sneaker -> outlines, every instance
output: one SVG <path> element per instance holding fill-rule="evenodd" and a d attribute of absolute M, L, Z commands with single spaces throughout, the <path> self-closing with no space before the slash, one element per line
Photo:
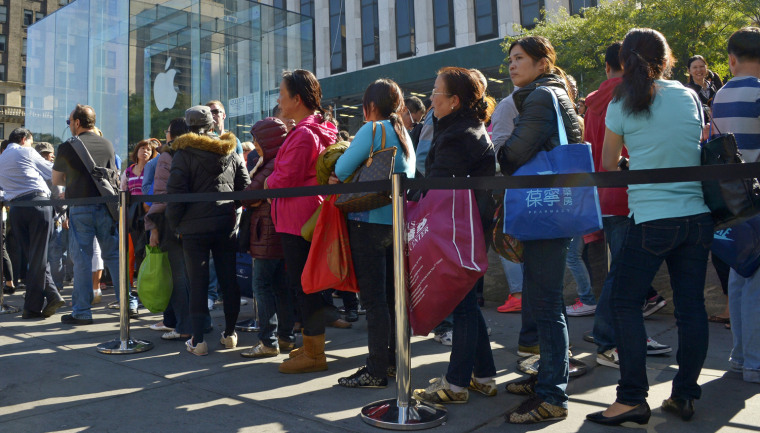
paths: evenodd
<path fill-rule="evenodd" d="M 415 389 L 413 393 L 413 398 L 428 402 L 441 404 L 444 403 L 467 403 L 469 394 L 466 388 L 459 392 L 454 392 L 444 376 L 432 379 L 429 381 L 430 385 L 424 389 Z"/>
<path fill-rule="evenodd" d="M 237 345 L 238 336 L 237 336 L 236 332 L 234 332 L 230 335 L 225 337 L 224 333 L 222 333 L 220 341 L 222 345 L 223 345 L 228 349 L 232 349 L 236 347 Z"/>
<path fill-rule="evenodd" d="M 597 364 L 620 369 L 619 362 L 619 357 L 618 353 L 617 348 L 613 348 L 602 353 L 597 353 Z"/>
<path fill-rule="evenodd" d="M 661 309 L 666 306 L 667 302 L 666 299 L 659 295 L 657 295 L 646 300 L 642 308 L 644 318 L 648 317 Z"/>
<path fill-rule="evenodd" d="M 537 382 L 537 376 L 532 375 L 525 379 L 511 382 L 506 385 L 506 389 L 508 393 L 519 395 L 535 395 L 535 386 Z"/>
<path fill-rule="evenodd" d="M 517 312 L 521 312 L 522 308 L 522 302 L 521 298 L 517 298 L 510 294 L 505 302 L 502 306 L 497 307 L 497 311 L 503 313 Z"/>
<path fill-rule="evenodd" d="M 357 309 L 357 313 L 360 315 L 366 315 L 366 309 L 363 308 L 361 304 L 359 304 Z"/>
<path fill-rule="evenodd" d="M 180 334 L 174 330 L 173 329 L 168 332 L 162 334 L 161 338 L 164 340 L 178 340 L 186 338 L 189 338 L 189 336 Z"/>
<path fill-rule="evenodd" d="M 208 310 L 211 311 L 214 309 L 214 300 L 210 299 L 208 299 L 207 306 L 208 306 Z"/>
<path fill-rule="evenodd" d="M 249 302 L 247 298 L 241 297 L 240 300 L 240 306 L 243 306 L 248 305 Z"/>
<path fill-rule="evenodd" d="M 445 346 L 450 346 L 452 345 L 453 335 L 453 330 L 449 330 L 442 333 L 436 333 L 433 338 L 435 342 L 436 341 L 440 343 Z"/>
<path fill-rule="evenodd" d="M 163 321 L 161 321 L 149 326 L 149 329 L 156 331 L 167 332 L 172 331 L 173 329 L 166 326 L 165 326 Z"/>
<path fill-rule="evenodd" d="M 120 305 L 118 301 L 113 301 L 106 305 L 108 309 L 118 310 L 120 309 Z"/>
<path fill-rule="evenodd" d="M 247 351 L 241 353 L 241 356 L 248 358 L 258 358 L 273 357 L 278 356 L 280 352 L 278 347 L 269 347 L 265 345 L 261 342 L 259 342 L 258 345 L 252 347 Z"/>
<path fill-rule="evenodd" d="M 672 348 L 667 345 L 661 344 L 651 338 L 647 338 L 647 355 L 659 355 L 668 353 L 672 352 Z"/>
<path fill-rule="evenodd" d="M 530 346 L 526 346 L 518 345 L 517 355 L 520 357 L 527 357 L 535 355 L 536 355 L 540 354 L 539 345 Z"/>
<path fill-rule="evenodd" d="M 92 305 L 100 303 L 102 300 L 102 291 L 99 287 L 99 289 L 93 291 L 93 296 Z"/>
<path fill-rule="evenodd" d="M 354 322 L 358 321 L 358 311 L 356 310 L 349 310 L 345 315 L 345 320 L 348 322 Z"/>
<path fill-rule="evenodd" d="M 186 341 L 186 347 L 187 351 L 195 355 L 200 356 L 204 356 L 208 354 L 208 346 L 205 341 L 198 343 L 194 347 L 192 343 L 193 341 L 192 337 Z"/>
<path fill-rule="evenodd" d="M 575 304 L 566 307 L 566 312 L 568 316 L 575 316 L 573 317 L 593 315 L 596 309 L 596 305 L 591 305 L 583 304 L 577 297 Z"/>
<path fill-rule="evenodd" d="M 524 402 L 517 408 L 506 415 L 507 422 L 515 424 L 530 424 L 540 422 L 559 420 L 567 419 L 568 410 L 560 406 L 552 405 L 544 401 L 539 396 L 533 396 Z"/>
<path fill-rule="evenodd" d="M 524 358 L 520 358 L 517 362 L 517 366 L 518 370 L 524 373 L 532 375 L 537 375 L 540 364 L 540 355 L 535 355 Z"/>
<path fill-rule="evenodd" d="M 355 373 L 347 377 L 339 378 L 338 383 L 340 386 L 352 388 L 383 388 L 387 387 L 388 381 L 387 377 L 376 377 L 370 374 L 367 367 L 363 366 Z"/>
<path fill-rule="evenodd" d="M 479 382 L 473 374 L 469 385 L 468 389 L 478 392 L 486 396 L 492 397 L 497 395 L 497 387 L 496 383 L 494 379 L 490 379 L 488 382 L 484 383 Z"/>

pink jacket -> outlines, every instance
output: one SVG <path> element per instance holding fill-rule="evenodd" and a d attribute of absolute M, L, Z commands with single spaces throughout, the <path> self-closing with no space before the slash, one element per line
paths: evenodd
<path fill-rule="evenodd" d="M 323 122 L 321 115 L 312 115 L 302 119 L 289 134 L 277 154 L 273 172 L 267 179 L 266 184 L 269 189 L 308 186 L 318 185 L 316 174 L 316 161 L 319 154 L 328 146 L 335 143 L 337 135 L 337 127 L 330 122 Z M 273 200 L 272 207 L 272 217 L 277 232 L 300 236 L 302 226 L 312 215 L 324 198 L 323 196 L 308 196 L 306 197 L 278 198 Z"/>

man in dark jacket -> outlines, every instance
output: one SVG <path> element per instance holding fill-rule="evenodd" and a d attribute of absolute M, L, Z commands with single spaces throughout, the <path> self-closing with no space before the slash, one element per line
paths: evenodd
<path fill-rule="evenodd" d="M 203 328 L 208 315 L 207 300 L 207 290 L 209 282 L 209 252 L 213 255 L 219 286 L 224 295 L 225 328 L 220 341 L 227 348 L 236 348 L 237 336 L 234 331 L 240 307 L 240 291 L 235 283 L 236 243 L 235 233 L 237 222 L 236 209 L 240 203 L 230 200 L 219 200 L 212 202 L 167 203 L 166 217 L 170 225 L 183 239 L 183 246 L 190 285 L 190 312 L 193 331 L 193 337 L 186 342 L 187 350 L 195 355 L 207 355 L 208 347 L 203 338 Z M 191 132 L 173 141 L 172 146 L 176 150 L 167 187 L 168 194 L 197 193 L 217 193 L 243 190 L 249 185 L 250 180 L 242 158 L 235 153 L 237 138 L 229 132 L 217 137 L 209 133 L 214 125 L 211 110 L 206 106 L 194 106 L 186 111 L 185 120 Z"/>

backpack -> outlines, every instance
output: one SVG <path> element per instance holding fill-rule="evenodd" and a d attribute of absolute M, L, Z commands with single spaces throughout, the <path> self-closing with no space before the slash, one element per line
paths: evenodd
<path fill-rule="evenodd" d="M 82 142 L 76 135 L 68 140 L 84 164 L 101 196 L 106 197 L 118 195 L 120 187 L 120 176 L 119 171 L 114 168 L 101 167 L 96 165 L 91 155 Z M 119 217 L 119 202 L 107 202 L 106 205 L 114 221 L 118 221 Z M 113 159 L 108 162 L 109 167 L 116 167 L 115 161 Z"/>

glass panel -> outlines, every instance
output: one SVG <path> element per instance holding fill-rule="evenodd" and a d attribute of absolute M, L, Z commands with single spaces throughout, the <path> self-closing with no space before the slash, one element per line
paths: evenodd
<path fill-rule="evenodd" d="M 415 40 L 415 36 L 414 7 L 413 0 L 397 0 L 396 5 L 396 19 L 397 41 L 397 57 L 402 58 L 414 55 L 416 51 Z"/>
<path fill-rule="evenodd" d="M 7 22 L 7 6 L 0 6 L 0 23 L 3 23 Z"/>
<path fill-rule="evenodd" d="M 345 37 L 346 39 L 344 0 L 329 0 L 330 27 L 330 38 L 331 56 L 330 61 L 332 74 L 333 73 L 346 71 Z"/>
<path fill-rule="evenodd" d="M 366 66 L 379 63 L 379 37 L 378 6 L 376 0 L 362 0 L 361 5 L 362 50 L 363 58 L 363 65 Z"/>
<path fill-rule="evenodd" d="M 476 40 L 480 41 L 498 36 L 497 9 L 496 0 L 475 0 L 475 7 Z"/>
<path fill-rule="evenodd" d="M 531 28 L 535 26 L 535 20 L 541 20 L 540 10 L 544 8 L 544 0 L 520 0 L 521 18 L 521 25 L 527 28 Z"/>
<path fill-rule="evenodd" d="M 454 46 L 454 32 L 453 9 L 453 0 L 434 0 L 433 4 L 434 26 L 434 43 L 436 49 L 440 49 L 452 47 Z"/>
<path fill-rule="evenodd" d="M 29 26 L 34 23 L 33 22 L 33 12 L 34 11 L 25 9 L 23 12 L 23 25 L 25 26 Z"/>
<path fill-rule="evenodd" d="M 0 35 L 0 51 L 5 51 L 6 49 L 6 35 Z"/>
<path fill-rule="evenodd" d="M 597 7 L 597 0 L 571 0 L 571 14 L 576 15 L 581 13 L 583 8 L 593 7 Z"/>

